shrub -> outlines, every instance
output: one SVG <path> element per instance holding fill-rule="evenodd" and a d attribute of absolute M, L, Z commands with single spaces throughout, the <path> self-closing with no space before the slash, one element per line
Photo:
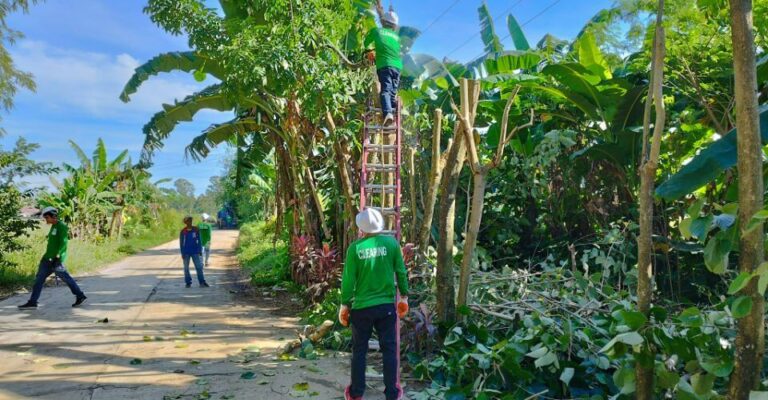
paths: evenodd
<path fill-rule="evenodd" d="M 274 230 L 274 222 L 253 222 L 244 224 L 240 228 L 240 235 L 238 247 L 238 257 L 241 264 L 249 273 L 253 284 L 257 286 L 273 286 L 290 279 L 288 248 L 283 241 L 272 242 L 273 237 L 269 232 Z"/>

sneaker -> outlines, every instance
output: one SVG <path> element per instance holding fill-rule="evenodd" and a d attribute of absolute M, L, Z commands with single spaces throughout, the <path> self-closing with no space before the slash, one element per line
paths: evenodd
<path fill-rule="evenodd" d="M 38 307 L 37 303 L 28 302 L 24 303 L 26 304 L 20 305 L 17 307 L 20 309 L 35 309 Z"/>
<path fill-rule="evenodd" d="M 383 123 L 384 126 L 389 126 L 393 124 L 394 122 L 394 118 L 392 113 L 387 113 L 384 118 Z"/>
<path fill-rule="evenodd" d="M 77 307 L 81 305 L 87 298 L 87 297 L 83 295 L 84 296 L 78 296 L 76 299 L 76 301 L 73 305 L 72 303 L 72 307 Z"/>
<path fill-rule="evenodd" d="M 345 390 L 344 397 L 345 395 L 345 400 L 363 400 L 363 396 L 353 397 L 350 395 L 350 391 L 351 387 L 349 386 L 347 386 Z"/>
<path fill-rule="evenodd" d="M 184 286 L 187 288 L 191 288 L 191 283 L 188 283 Z"/>
<path fill-rule="evenodd" d="M 200 284 L 200 287 L 206 288 L 210 287 L 208 283 L 204 282 Z"/>

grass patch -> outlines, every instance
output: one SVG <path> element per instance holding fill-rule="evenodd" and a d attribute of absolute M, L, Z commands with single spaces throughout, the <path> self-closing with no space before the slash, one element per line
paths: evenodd
<path fill-rule="evenodd" d="M 271 222 L 255 222 L 247 223 L 241 226 L 237 254 L 241 265 L 250 274 L 253 285 L 260 286 L 274 286 L 290 279 L 288 247 L 284 240 L 278 240 L 273 248 L 274 221 Z"/>
<path fill-rule="evenodd" d="M 68 246 L 68 255 L 65 265 L 71 274 L 78 275 L 94 271 L 108 264 L 141 251 L 167 242 L 177 237 L 181 226 L 181 215 L 174 210 L 163 210 L 155 225 L 148 227 L 133 227 L 130 236 L 114 240 L 88 240 L 70 239 Z M 32 232 L 30 236 L 23 239 L 24 250 L 9 254 L 9 260 L 17 264 L 15 267 L 0 269 L 0 294 L 10 292 L 25 287 L 30 287 L 34 281 L 40 259 L 45 252 L 47 241 L 46 237 L 50 227 L 42 223 L 39 228 Z"/>

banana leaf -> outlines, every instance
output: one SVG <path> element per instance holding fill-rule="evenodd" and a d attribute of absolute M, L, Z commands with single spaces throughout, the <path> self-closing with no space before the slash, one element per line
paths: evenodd
<path fill-rule="evenodd" d="M 162 54 L 155 57 L 144 64 L 136 68 L 134 74 L 124 88 L 119 98 L 126 103 L 130 101 L 130 96 L 135 93 L 142 84 L 152 76 L 179 70 L 184 72 L 201 71 L 212 75 L 220 80 L 224 80 L 224 69 L 215 62 L 192 51 L 185 52 L 171 52 Z"/>
<path fill-rule="evenodd" d="M 484 1 L 478 9 L 478 12 L 480 20 L 481 32 L 481 37 L 484 44 L 485 52 L 488 53 L 498 53 L 504 50 L 502 45 L 495 31 L 492 17 L 486 3 Z"/>
<path fill-rule="evenodd" d="M 510 14 L 507 19 L 508 28 L 514 44 L 516 49 L 520 51 L 526 51 L 530 49 L 530 45 L 520 25 L 514 16 L 515 15 Z"/>
<path fill-rule="evenodd" d="M 737 131 L 733 129 L 721 138 L 707 146 L 686 165 L 656 189 L 656 195 L 666 200 L 675 200 L 692 192 L 716 179 L 727 169 L 737 165 Z M 768 144 L 768 105 L 764 105 L 759 110 L 761 140 L 763 145 Z"/>

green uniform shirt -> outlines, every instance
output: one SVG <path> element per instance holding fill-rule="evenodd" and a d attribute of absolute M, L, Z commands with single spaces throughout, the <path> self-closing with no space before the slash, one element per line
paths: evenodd
<path fill-rule="evenodd" d="M 65 261 L 67 255 L 68 237 L 68 227 L 63 222 L 59 221 L 56 224 L 52 225 L 48 235 L 47 249 L 43 257 L 46 260 L 53 259 L 58 257 L 62 263 Z"/>
<path fill-rule="evenodd" d="M 401 55 L 401 47 L 399 35 L 393 30 L 386 28 L 375 28 L 370 31 L 366 37 L 364 43 L 365 47 L 369 49 L 375 49 L 376 57 L 376 69 L 392 67 L 402 71 L 403 65 Z"/>
<path fill-rule="evenodd" d="M 211 243 L 212 228 L 211 225 L 207 223 L 202 222 L 198 224 L 198 228 L 200 232 L 201 242 L 202 246 L 204 247 Z"/>
<path fill-rule="evenodd" d="M 341 302 L 355 310 L 383 304 L 395 304 L 395 273 L 400 294 L 406 297 L 408 292 L 408 277 L 402 256 L 400 245 L 394 237 L 381 235 L 377 235 L 361 239 L 352 243 L 347 252 L 342 279 Z"/>

